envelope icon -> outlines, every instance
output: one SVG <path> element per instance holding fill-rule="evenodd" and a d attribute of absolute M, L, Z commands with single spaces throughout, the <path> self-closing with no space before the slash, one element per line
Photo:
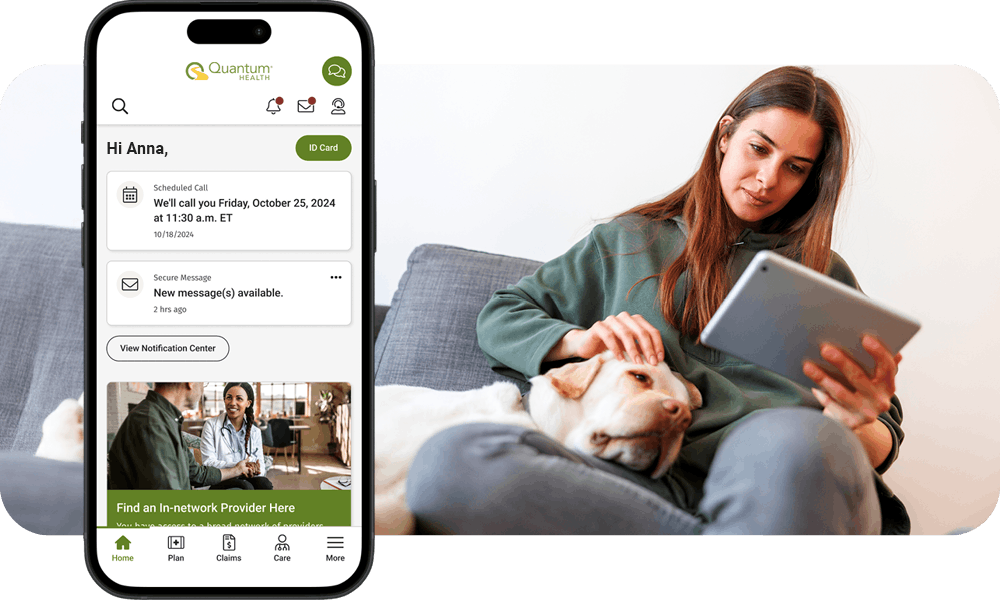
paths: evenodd
<path fill-rule="evenodd" d="M 315 106 L 314 104 L 310 104 L 308 100 L 298 100 L 298 112 L 307 112 L 311 113 L 314 112 Z"/>
<path fill-rule="evenodd" d="M 139 278 L 133 278 L 123 277 L 121 280 L 121 291 L 139 291 Z"/>

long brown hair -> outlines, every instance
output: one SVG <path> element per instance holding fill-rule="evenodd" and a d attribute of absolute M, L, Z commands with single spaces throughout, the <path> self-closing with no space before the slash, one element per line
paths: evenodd
<path fill-rule="evenodd" d="M 245 410 L 244 415 L 244 421 L 246 425 L 245 444 L 245 449 L 248 459 L 252 456 L 250 444 L 251 434 L 251 427 L 253 427 L 255 422 L 254 407 L 255 394 L 252 386 L 247 382 L 228 382 L 224 388 L 224 394 L 233 387 L 241 387 L 247 393 L 249 404 Z"/>
<path fill-rule="evenodd" d="M 761 76 L 740 93 L 717 120 L 700 168 L 686 183 L 662 199 L 637 206 L 620 215 L 640 215 L 652 221 L 664 221 L 681 214 L 688 227 L 688 236 L 683 251 L 663 272 L 646 278 L 660 277 L 659 296 L 665 320 L 687 337 L 696 337 L 706 325 L 731 288 L 728 266 L 735 252 L 733 244 L 742 227 L 725 202 L 719 176 L 722 160 L 719 142 L 723 135 L 732 135 L 747 117 L 757 111 L 775 107 L 791 109 L 812 118 L 824 132 L 822 149 L 802 188 L 784 208 L 761 223 L 760 232 L 782 234 L 788 245 L 787 254 L 804 265 L 822 273 L 826 273 L 831 256 L 831 241 L 835 210 L 849 168 L 850 142 L 848 123 L 838 95 L 828 82 L 813 75 L 811 67 L 789 67 L 775 69 Z M 673 300 L 678 280 L 686 271 L 688 279 L 683 315 L 678 315 Z M 726 114 L 735 118 L 726 128 L 720 124 Z"/>

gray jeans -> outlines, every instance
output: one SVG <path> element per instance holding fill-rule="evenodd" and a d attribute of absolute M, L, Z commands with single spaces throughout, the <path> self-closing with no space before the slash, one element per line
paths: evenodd
<path fill-rule="evenodd" d="M 870 464 L 861 443 L 850 430 L 812 408 L 781 408 L 758 411 L 747 417 L 724 438 L 713 459 L 695 515 L 680 509 L 663 484 L 616 464 L 572 451 L 543 434 L 513 426 L 482 423 L 460 425 L 438 433 L 421 447 L 408 474 L 407 501 L 421 531 L 434 533 L 503 534 L 878 534 L 882 521 Z"/>

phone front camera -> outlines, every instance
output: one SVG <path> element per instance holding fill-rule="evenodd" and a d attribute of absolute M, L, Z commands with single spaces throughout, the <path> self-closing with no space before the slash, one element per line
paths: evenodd
<path fill-rule="evenodd" d="M 264 33 L 264 29 L 261 27 L 256 27 L 254 30 L 254 35 L 257 37 L 263 37 Z"/>

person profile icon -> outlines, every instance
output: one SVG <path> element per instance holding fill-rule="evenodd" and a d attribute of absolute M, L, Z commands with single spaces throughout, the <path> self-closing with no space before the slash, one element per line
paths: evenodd
<path fill-rule="evenodd" d="M 346 103 L 340 98 L 335 98 L 332 103 L 334 107 L 330 114 L 341 115 L 347 114 L 343 108 Z"/>
<path fill-rule="evenodd" d="M 290 551 L 290 546 L 286 543 L 286 537 L 283 533 L 277 537 L 279 542 L 275 547 L 275 552 L 284 551 Z"/>

